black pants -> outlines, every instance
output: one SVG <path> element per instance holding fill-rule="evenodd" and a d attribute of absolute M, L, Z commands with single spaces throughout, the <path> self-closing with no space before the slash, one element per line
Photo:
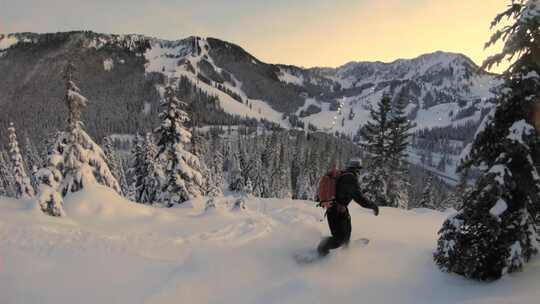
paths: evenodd
<path fill-rule="evenodd" d="M 349 243 L 351 234 L 351 219 L 348 210 L 346 210 L 343 212 L 338 212 L 337 209 L 330 208 L 327 213 L 327 217 L 330 230 L 331 236 L 326 238 L 321 241 L 317 249 L 320 255 L 327 255 L 330 251 L 330 250 L 338 248 Z"/>

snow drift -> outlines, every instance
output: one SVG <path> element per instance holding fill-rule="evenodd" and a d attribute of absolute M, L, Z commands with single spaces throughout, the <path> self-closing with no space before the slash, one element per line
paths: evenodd
<path fill-rule="evenodd" d="M 440 272 L 432 261 L 432 251 L 436 242 L 436 233 L 447 214 L 424 209 L 406 211 L 383 207 L 379 217 L 357 206 L 351 206 L 354 239 L 365 237 L 371 240 L 368 246 L 337 250 L 327 259 L 316 264 L 300 266 L 291 258 L 293 254 L 313 247 L 327 231 L 321 209 L 314 208 L 314 202 L 270 199 L 246 198 L 246 210 L 232 212 L 231 207 L 238 197 L 231 194 L 218 200 L 216 209 L 205 211 L 203 199 L 175 208 L 155 208 L 127 201 L 106 187 L 96 186 L 67 197 L 65 201 L 66 218 L 54 218 L 42 214 L 34 202 L 0 198 L 0 303 L 296 303 L 504 303 L 536 303 L 540 295 L 537 285 L 540 281 L 540 262 L 537 258 L 522 273 L 510 275 L 495 283 L 486 284 L 469 281 L 457 276 Z"/>

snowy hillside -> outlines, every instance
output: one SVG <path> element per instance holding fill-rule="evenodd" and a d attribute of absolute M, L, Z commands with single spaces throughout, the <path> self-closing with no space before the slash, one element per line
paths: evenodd
<path fill-rule="evenodd" d="M 326 131 L 338 131 L 353 136 L 368 118 L 369 108 L 373 106 L 386 94 L 407 99 L 409 103 L 408 114 L 418 129 L 453 126 L 461 126 L 469 122 L 478 124 L 487 111 L 492 108 L 491 99 L 495 96 L 494 91 L 500 83 L 493 75 L 483 72 L 468 58 L 460 54 L 440 52 L 420 56 L 410 60 L 401 59 L 391 63 L 352 62 L 335 69 L 304 69 L 292 66 L 272 66 L 265 76 L 271 80 L 281 82 L 281 86 L 297 91 L 301 100 L 298 108 L 292 105 L 285 107 L 293 111 L 281 111 L 268 95 L 256 99 L 235 75 L 244 73 L 255 66 L 265 64 L 254 58 L 234 59 L 241 62 L 244 66 L 236 72 L 221 66 L 211 56 L 222 56 L 222 50 L 214 51 L 212 47 L 212 38 L 208 39 L 196 37 L 180 42 L 165 42 L 161 40 L 151 40 L 150 47 L 145 54 L 147 60 L 146 71 L 162 73 L 170 78 L 187 77 L 205 92 L 218 97 L 224 110 L 229 113 L 256 118 L 264 118 L 290 128 L 292 126 L 283 118 L 283 114 L 295 114 L 304 122 Z M 250 79 L 245 82 L 255 82 L 259 79 Z M 229 44 L 225 44 L 226 48 L 234 48 Z"/>
<path fill-rule="evenodd" d="M 167 42 L 162 40 L 150 39 L 150 47 L 144 54 L 147 61 L 145 68 L 145 72 L 150 73 L 155 72 L 164 74 L 168 79 L 173 80 L 185 76 L 200 89 L 206 93 L 218 97 L 222 108 L 229 113 L 258 119 L 263 118 L 279 123 L 281 122 L 281 113 L 274 110 L 266 103 L 261 100 L 249 99 L 242 89 L 242 83 L 231 74 L 216 65 L 208 53 L 210 48 L 206 39 L 197 37 L 196 38 L 188 39 L 175 42 Z M 221 79 L 223 76 L 227 78 L 227 81 Z M 239 101 L 234 97 L 242 99 Z M 215 87 L 219 84 L 220 88 Z"/>
<path fill-rule="evenodd" d="M 382 207 L 380 216 L 376 217 L 369 211 L 352 205 L 353 239 L 368 237 L 372 242 L 366 247 L 352 247 L 347 250 L 340 249 L 327 259 L 317 264 L 299 266 L 291 259 L 294 253 L 313 247 L 327 231 L 320 209 L 315 208 L 313 202 L 269 199 L 248 199 L 245 210 L 230 211 L 230 205 L 236 198 L 227 196 L 221 200 L 217 210 L 204 211 L 200 200 L 179 208 L 164 209 L 154 208 L 126 201 L 107 188 L 96 186 L 65 198 L 66 218 L 55 218 L 44 215 L 31 202 L 0 198 L 0 303 L 259 303 L 397 303 L 410 304 L 455 303 L 478 304 L 537 303 L 540 293 L 537 286 L 540 282 L 540 260 L 534 259 L 523 272 L 490 284 L 475 283 L 456 276 L 440 272 L 431 257 L 436 241 L 436 233 L 447 214 L 422 209 L 407 211 Z"/>

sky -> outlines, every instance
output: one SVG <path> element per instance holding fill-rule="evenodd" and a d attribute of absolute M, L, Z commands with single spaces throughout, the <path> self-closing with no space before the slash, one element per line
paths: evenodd
<path fill-rule="evenodd" d="M 178 39 L 193 35 L 215 37 L 238 44 L 264 62 L 290 64 L 307 67 L 318 66 L 339 66 L 350 61 L 392 61 L 399 58 L 412 58 L 422 54 L 439 50 L 463 53 L 479 64 L 489 55 L 498 51 L 500 45 L 484 51 L 484 43 L 491 37 L 490 23 L 494 16 L 505 8 L 510 0 L 153 0 L 0 0 L 0 33 L 24 32 L 52 32 L 72 30 L 92 30 L 97 32 L 122 34 L 135 33 L 168 39 Z M 495 72 L 505 67 L 499 67 Z"/>

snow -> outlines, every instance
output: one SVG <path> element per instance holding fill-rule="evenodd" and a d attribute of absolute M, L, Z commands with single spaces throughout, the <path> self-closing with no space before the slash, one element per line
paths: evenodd
<path fill-rule="evenodd" d="M 114 62 L 112 58 L 108 58 L 103 61 L 103 66 L 105 71 L 111 71 L 114 66 Z"/>
<path fill-rule="evenodd" d="M 495 115 L 496 109 L 496 107 L 493 107 L 490 111 L 484 118 L 481 122 L 475 133 L 475 138 L 479 134 L 485 130 L 488 125 L 493 119 Z"/>
<path fill-rule="evenodd" d="M 524 79 L 531 79 L 536 78 L 536 79 L 540 78 L 540 75 L 535 71 L 531 71 L 527 73 L 523 78 Z"/>
<path fill-rule="evenodd" d="M 507 138 L 513 141 L 517 142 L 521 144 L 525 144 L 523 140 L 524 135 L 530 134 L 535 131 L 534 127 L 532 126 L 524 120 L 523 119 L 521 120 L 513 123 L 509 130 L 509 134 Z"/>
<path fill-rule="evenodd" d="M 314 202 L 271 199 L 246 198 L 247 210 L 232 212 L 231 207 L 237 196 L 231 195 L 218 199 L 217 208 L 209 212 L 204 212 L 204 201 L 200 199 L 176 208 L 154 208 L 126 201 L 110 189 L 97 185 L 65 198 L 66 218 L 55 218 L 43 215 L 32 201 L 21 201 L 0 197 L 0 303 L 148 303 L 152 304 L 177 303 L 311 303 L 459 303 L 536 303 L 540 293 L 537 287 L 540 282 L 540 260 L 536 258 L 529 263 L 523 272 L 509 275 L 502 280 L 490 284 L 478 283 L 439 271 L 431 259 L 436 242 L 436 233 L 448 213 L 425 210 L 401 210 L 382 207 L 380 217 L 373 216 L 371 212 L 352 205 L 353 239 L 368 237 L 371 241 L 368 246 L 335 251 L 330 258 L 317 264 L 300 266 L 293 261 L 292 254 L 315 247 L 321 236 L 328 234 L 321 209 L 314 208 Z"/>
<path fill-rule="evenodd" d="M 369 116 L 369 108 L 374 106 L 388 90 L 388 85 L 383 89 L 374 89 L 392 80 L 413 81 L 422 83 L 421 98 L 429 91 L 433 94 L 444 92 L 455 95 L 457 99 L 470 101 L 467 106 L 475 105 L 477 110 L 473 115 L 456 120 L 448 113 L 457 113 L 463 109 L 457 102 L 450 102 L 425 109 L 421 106 L 413 122 L 416 126 L 414 131 L 425 128 L 453 126 L 461 126 L 467 123 L 480 121 L 482 109 L 492 107 L 488 100 L 495 96 L 491 90 L 502 82 L 489 74 L 475 73 L 469 78 L 470 71 L 467 67 L 474 64 L 460 54 L 437 52 L 408 60 L 397 60 L 391 63 L 371 62 L 353 62 L 336 69 L 328 69 L 319 77 L 333 80 L 341 84 L 343 88 L 358 87 L 369 83 L 374 86 L 355 95 L 341 98 L 342 106 L 341 111 L 331 111 L 328 103 L 322 102 L 313 96 L 307 97 L 304 106 L 297 110 L 297 114 L 311 104 L 316 104 L 323 111 L 300 119 L 306 124 L 311 123 L 319 129 L 332 133 L 337 131 L 349 135 L 354 136 L 359 128 L 366 123 Z M 218 98 L 221 106 L 225 112 L 251 118 L 264 118 L 277 123 L 284 127 L 290 127 L 288 121 L 282 119 L 283 113 L 274 110 L 267 101 L 250 99 L 242 88 L 243 84 L 235 77 L 234 72 L 230 74 L 236 85 L 225 82 L 220 85 L 240 96 L 245 103 L 240 103 L 227 94 L 216 88 L 216 83 L 208 84 L 198 79 L 197 74 L 201 73 L 197 64 L 204 59 L 219 73 L 224 70 L 214 62 L 208 50 L 210 46 L 205 38 L 196 38 L 201 53 L 193 52 L 193 39 L 173 41 L 150 39 L 150 46 L 144 54 L 147 61 L 146 72 L 158 72 L 164 74 L 171 80 L 184 76 L 191 80 L 201 90 Z M 277 78 L 282 82 L 299 86 L 303 86 L 310 82 L 316 81 L 317 77 L 306 79 L 301 68 L 278 66 Z M 453 68 L 453 77 L 444 78 L 441 83 L 426 82 L 424 79 L 449 68 Z M 347 116 L 352 109 L 354 117 L 351 121 Z M 357 73 L 358 69 L 365 69 L 373 72 Z M 414 110 L 412 103 L 407 109 L 408 113 Z M 400 89 L 395 87 L 396 93 Z M 435 104 L 440 103 L 435 99 Z"/>
<path fill-rule="evenodd" d="M 495 181 L 497 181 L 500 185 L 504 185 L 504 176 L 508 174 L 509 175 L 511 175 L 510 171 L 508 170 L 506 166 L 501 164 L 498 164 L 491 167 L 488 172 L 489 173 L 495 174 Z"/>
<path fill-rule="evenodd" d="M 304 77 L 301 75 L 298 76 L 293 74 L 288 70 L 283 68 L 279 68 L 280 72 L 278 75 L 278 79 L 282 82 L 290 84 L 294 84 L 299 86 L 303 86 L 304 82 Z"/>
<path fill-rule="evenodd" d="M 8 35 L 6 36 L 0 35 L 0 51 L 7 49 L 16 44 L 20 41 L 19 40 L 16 36 L 12 35 Z"/>
<path fill-rule="evenodd" d="M 489 213 L 495 217 L 499 217 L 506 211 L 508 207 L 505 201 L 501 199 L 499 199 L 496 203 L 490 210 Z"/>
<path fill-rule="evenodd" d="M 204 58 L 212 65 L 217 72 L 223 70 L 215 65 L 207 49 L 209 46 L 205 38 L 201 38 L 198 42 L 201 50 L 200 54 L 196 55 L 192 53 L 189 45 L 182 41 L 170 42 L 167 43 L 156 41 L 151 42 L 151 48 L 147 49 L 144 55 L 147 61 L 145 68 L 146 73 L 157 72 L 164 74 L 170 79 L 178 79 L 182 76 L 186 77 L 201 90 L 206 93 L 219 99 L 220 105 L 225 112 L 238 115 L 242 117 L 247 117 L 261 119 L 263 118 L 278 123 L 287 128 L 288 124 L 282 120 L 282 113 L 278 112 L 273 109 L 265 102 L 261 100 L 249 99 L 241 89 L 242 83 L 231 74 L 237 85 L 237 87 L 232 86 L 227 83 L 221 84 L 231 91 L 236 93 L 253 105 L 251 109 L 247 103 L 241 103 L 234 99 L 229 95 L 213 86 L 199 80 L 196 75 L 200 73 L 197 63 Z M 182 59 L 187 60 L 196 72 L 190 71 L 185 64 L 178 65 Z"/>
<path fill-rule="evenodd" d="M 147 102 L 144 102 L 143 111 L 142 109 L 143 113 L 143 114 L 147 115 L 150 114 L 151 110 L 152 106 L 151 108 L 151 103 Z"/>

